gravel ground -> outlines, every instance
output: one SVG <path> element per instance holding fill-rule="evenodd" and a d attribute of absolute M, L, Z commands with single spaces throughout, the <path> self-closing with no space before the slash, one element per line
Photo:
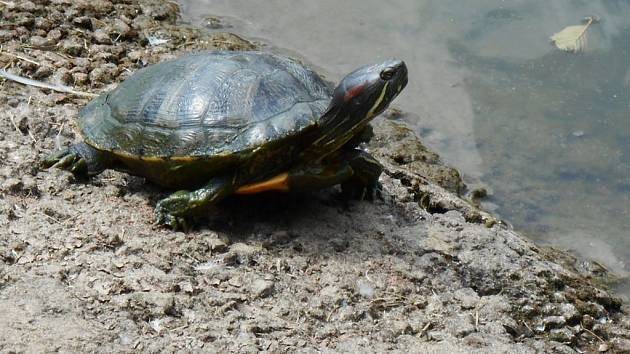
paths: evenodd
<path fill-rule="evenodd" d="M 39 160 L 60 146 L 79 139 L 74 130 L 77 111 L 88 99 L 0 80 L 0 243 L 0 353 L 173 352 L 306 352 L 531 353 L 630 352 L 630 319 L 628 307 L 597 284 L 608 275 L 598 265 L 551 250 L 539 248 L 457 195 L 465 188 L 457 171 L 441 164 L 437 155 L 427 150 L 410 129 L 396 119 L 401 113 L 393 111 L 376 121 L 376 136 L 367 148 L 385 165 L 380 196 L 373 202 L 344 202 L 336 189 L 305 195 L 266 195 L 226 200 L 207 221 L 186 234 L 153 226 L 153 208 L 157 200 L 168 193 L 136 177 L 111 171 L 84 182 L 61 170 L 39 170 Z M 256 48 L 256 44 L 229 33 L 207 33 L 178 23 L 178 6 L 169 1 L 42 0 L 0 2 L 0 65 L 15 74 L 94 93 L 104 92 L 142 66 L 195 50 L 212 48 L 236 50 Z"/>

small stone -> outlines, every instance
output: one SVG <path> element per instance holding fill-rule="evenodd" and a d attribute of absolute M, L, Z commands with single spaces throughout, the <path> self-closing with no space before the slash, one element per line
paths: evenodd
<path fill-rule="evenodd" d="M 223 259 L 223 263 L 230 265 L 237 265 L 241 264 L 248 265 L 252 263 L 255 259 L 261 252 L 262 248 L 258 246 L 252 246 L 248 244 L 239 242 L 231 245 L 229 250 Z"/>
<path fill-rule="evenodd" d="M 50 41 L 55 42 L 59 41 L 62 37 L 63 36 L 62 32 L 58 29 L 54 29 L 50 31 L 49 31 L 47 35 L 47 39 Z"/>
<path fill-rule="evenodd" d="M 72 60 L 72 64 L 77 67 L 89 67 L 90 65 L 90 61 L 88 58 L 84 58 L 80 57 L 79 58 L 75 58 Z"/>
<path fill-rule="evenodd" d="M 565 328 L 560 328 L 562 329 L 552 329 L 549 334 L 549 338 L 552 340 L 563 343 L 570 343 L 574 341 L 575 337 L 573 333 L 569 329 Z"/>
<path fill-rule="evenodd" d="M 8 192 L 11 194 L 19 193 L 22 189 L 23 185 L 22 181 L 16 178 L 9 178 L 4 181 L 2 185 L 1 190 Z"/>
<path fill-rule="evenodd" d="M 178 285 L 181 290 L 182 291 L 188 294 L 192 294 L 194 293 L 194 289 L 192 284 L 188 281 L 182 281 L 184 282 L 180 282 Z"/>
<path fill-rule="evenodd" d="M 112 42 L 110 38 L 108 33 L 102 29 L 97 29 L 93 34 L 94 40 L 96 43 L 101 44 L 111 44 Z"/>
<path fill-rule="evenodd" d="M 587 314 L 582 317 L 582 321 L 581 322 L 583 327 L 584 327 L 587 329 L 592 329 L 595 323 L 595 321 L 593 317 Z"/>
<path fill-rule="evenodd" d="M 26 12 L 34 12 L 37 8 L 35 4 L 33 2 L 29 1 L 17 1 L 16 7 L 16 10 Z"/>
<path fill-rule="evenodd" d="M 102 84 L 106 84 L 111 83 L 115 75 L 117 75 L 117 71 L 118 69 L 116 65 L 111 63 L 108 63 L 92 70 L 89 75 L 90 80 L 92 84 L 98 83 Z"/>
<path fill-rule="evenodd" d="M 564 303 L 558 306 L 559 313 L 566 321 L 572 324 L 579 322 L 581 315 L 577 310 L 573 304 L 568 303 Z"/>
<path fill-rule="evenodd" d="M 564 326 L 566 323 L 565 318 L 561 316 L 548 316 L 543 319 L 543 323 L 546 329 L 560 328 Z"/>
<path fill-rule="evenodd" d="M 53 72 L 52 68 L 50 66 L 46 65 L 41 65 L 43 66 L 39 66 L 32 76 L 35 79 L 40 80 L 49 77 Z"/>
<path fill-rule="evenodd" d="M 54 73 L 52 77 L 52 81 L 63 85 L 67 85 L 71 84 L 73 79 L 71 74 L 68 69 L 62 68 L 58 68 Z"/>
<path fill-rule="evenodd" d="M 112 31 L 116 34 L 117 34 L 117 37 L 124 38 L 128 38 L 132 37 L 132 30 L 130 26 L 126 23 L 120 19 L 116 19 L 112 27 Z"/>
<path fill-rule="evenodd" d="M 61 42 L 61 50 L 65 53 L 72 56 L 80 56 L 83 52 L 85 48 L 83 43 L 81 43 L 74 39 L 67 39 Z"/>
<path fill-rule="evenodd" d="M 36 48 L 40 48 L 45 47 L 51 45 L 51 41 L 46 38 L 39 36 L 32 36 L 30 39 L 31 45 Z"/>
<path fill-rule="evenodd" d="M 255 298 L 264 298 L 269 296 L 273 293 L 275 285 L 272 281 L 261 279 L 256 279 L 252 284 L 250 288 L 251 292 Z"/>
<path fill-rule="evenodd" d="M 135 51 L 130 51 L 127 55 L 127 56 L 132 62 L 136 62 L 140 60 L 145 56 L 145 52 L 142 50 L 133 50 Z"/>
<path fill-rule="evenodd" d="M 242 281 L 240 277 L 233 277 L 228 280 L 228 284 L 234 287 L 240 287 L 243 285 Z"/>
<path fill-rule="evenodd" d="M 613 349 L 613 352 L 619 354 L 630 354 L 630 340 L 622 338 L 615 338 L 611 340 L 611 345 Z"/>
<path fill-rule="evenodd" d="M 54 22 L 49 19 L 42 17 L 37 17 L 35 20 L 35 28 L 47 31 L 51 30 L 55 26 Z"/>
<path fill-rule="evenodd" d="M 80 72 L 76 72 L 72 74 L 73 80 L 75 85 L 87 85 L 89 81 L 89 77 L 87 74 Z"/>
<path fill-rule="evenodd" d="M 473 289 L 469 288 L 464 288 L 457 290 L 454 294 L 454 298 L 459 300 L 462 309 L 472 309 L 476 307 L 479 301 L 479 297 L 477 293 Z"/>
<path fill-rule="evenodd" d="M 72 22 L 75 26 L 91 30 L 92 28 L 92 22 L 90 18 L 86 16 L 80 16 L 82 17 L 78 17 L 74 18 Z"/>

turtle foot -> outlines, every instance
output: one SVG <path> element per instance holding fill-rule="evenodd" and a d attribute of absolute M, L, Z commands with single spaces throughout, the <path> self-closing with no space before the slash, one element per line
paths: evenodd
<path fill-rule="evenodd" d="M 44 159 L 41 164 L 43 168 L 48 168 L 52 167 L 66 170 L 76 175 L 87 175 L 88 169 L 87 161 L 79 154 L 68 149 L 64 149 L 49 156 Z"/>
<path fill-rule="evenodd" d="M 158 202 L 155 209 L 156 223 L 160 225 L 163 225 L 175 230 L 188 230 L 190 224 L 188 221 L 194 207 L 191 202 L 190 192 L 182 190 L 174 193 L 168 197 L 163 199 Z"/>

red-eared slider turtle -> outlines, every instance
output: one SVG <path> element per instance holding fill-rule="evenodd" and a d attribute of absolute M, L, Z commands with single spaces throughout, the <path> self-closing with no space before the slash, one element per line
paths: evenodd
<path fill-rule="evenodd" d="M 231 194 L 246 194 L 274 190 L 284 191 L 323 187 L 341 184 L 354 192 L 369 189 L 375 186 L 382 169 L 377 160 L 356 147 L 370 131 L 369 121 L 384 110 L 407 84 L 407 69 L 403 61 L 393 59 L 360 68 L 349 74 L 333 90 L 317 74 L 291 59 L 263 52 L 210 51 L 193 54 L 141 69 L 112 91 L 96 98 L 80 111 L 78 122 L 84 141 L 48 157 L 44 162 L 45 167 L 55 166 L 66 169 L 78 175 L 95 175 L 109 167 L 142 176 L 159 185 L 180 190 L 158 202 L 155 211 L 158 222 L 173 227 L 181 226 L 186 219 Z"/>

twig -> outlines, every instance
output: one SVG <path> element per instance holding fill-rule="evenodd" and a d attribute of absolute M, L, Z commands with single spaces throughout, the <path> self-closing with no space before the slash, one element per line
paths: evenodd
<path fill-rule="evenodd" d="M 605 340 L 601 337 L 596 334 L 590 330 L 586 328 L 581 324 L 580 323 L 580 327 L 584 330 L 598 339 L 602 342 L 605 343 Z"/>
<path fill-rule="evenodd" d="M 15 122 L 13 118 L 13 114 L 9 114 L 9 118 L 16 131 L 21 134 L 22 133 L 18 126 Z"/>
<path fill-rule="evenodd" d="M 0 54 L 11 57 L 19 59 L 36 65 L 39 66 L 41 66 L 41 64 L 35 61 L 25 57 L 18 55 L 10 53 L 4 51 L 0 51 Z"/>
<path fill-rule="evenodd" d="M 419 333 L 418 336 L 421 337 L 425 334 L 428 329 L 432 326 L 432 324 L 431 322 L 427 322 L 427 323 L 422 329 Z"/>
<path fill-rule="evenodd" d="M 39 81 L 30 79 L 16 75 L 10 73 L 4 70 L 0 70 L 0 77 L 13 81 L 26 85 L 38 87 L 48 89 L 55 91 L 87 97 L 97 97 L 98 95 L 86 92 L 77 91 L 67 86 L 49 84 L 44 82 Z"/>

